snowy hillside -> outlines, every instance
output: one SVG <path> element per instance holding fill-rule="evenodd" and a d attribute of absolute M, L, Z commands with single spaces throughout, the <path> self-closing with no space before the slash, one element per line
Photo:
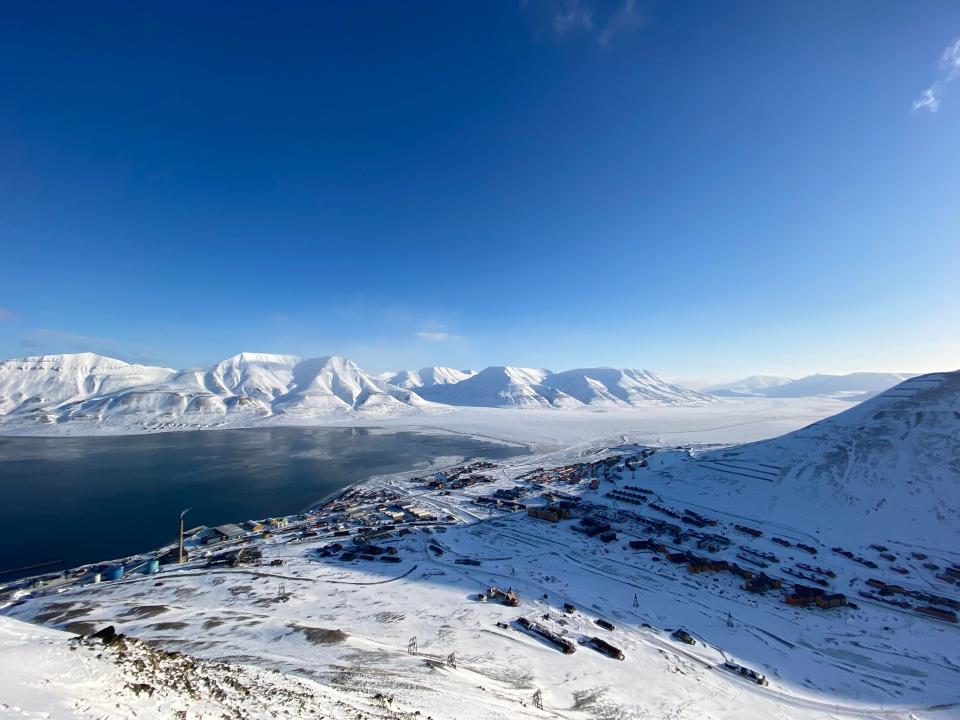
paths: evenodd
<path fill-rule="evenodd" d="M 25 358 L 0 362 L 0 432 L 54 434 L 118 433 L 248 426 L 267 424 L 379 421 L 441 410 L 449 416 L 454 408 L 606 411 L 681 407 L 694 408 L 718 405 L 718 398 L 667 382 L 649 370 L 606 368 L 583 368 L 554 373 L 546 369 L 497 366 L 478 372 L 435 366 L 374 376 L 347 359 L 335 356 L 305 359 L 294 356 L 262 353 L 241 353 L 209 367 L 180 370 L 130 364 L 114 359 L 86 353 Z"/>
<path fill-rule="evenodd" d="M 854 538 L 872 543 L 890 539 L 944 548 L 956 547 L 960 537 L 960 372 L 927 374 L 906 381 L 880 395 L 835 416 L 777 438 L 730 449 L 705 452 L 690 457 L 682 453 L 659 453 L 651 459 L 650 468 L 671 485 L 665 492 L 689 500 L 700 498 L 738 513 L 765 517 L 792 526 L 818 531 L 840 543 Z"/>
<path fill-rule="evenodd" d="M 332 412 L 359 411 L 379 414 L 425 407 L 430 405 L 414 393 L 383 382 L 362 370 L 350 360 L 336 356 L 303 360 L 294 365 L 292 383 L 287 393 L 277 398 L 273 406 L 275 411 L 281 413 L 309 413 L 313 411 Z"/>
<path fill-rule="evenodd" d="M 427 399 L 455 406 L 485 407 L 532 408 L 619 407 L 687 405 L 700 405 L 715 402 L 715 398 L 667 382 L 648 370 L 604 368 L 577 369 L 556 373 L 543 369 L 508 367 L 491 367 L 455 384 L 419 388 L 418 392 Z"/>
<path fill-rule="evenodd" d="M 791 378 L 775 375 L 753 375 L 741 380 L 712 386 L 704 389 L 704 391 L 718 396 L 730 397 L 762 395 L 767 391 L 794 382 Z"/>
<path fill-rule="evenodd" d="M 319 717 L 323 714 L 358 717 L 363 705 L 343 703 L 340 693 L 307 680 L 247 666 L 211 661 L 159 650 L 132 638 L 118 638 L 106 643 L 94 638 L 80 641 L 75 634 L 45 628 L 0 616 L 0 717 L 37 718 L 92 718 L 125 717 L 151 718 L 198 717 Z"/>
<path fill-rule="evenodd" d="M 960 670 L 957 527 L 960 373 L 919 377 L 868 403 L 783 437 L 733 449 L 702 451 L 691 446 L 583 443 L 499 463 L 473 462 L 426 474 L 421 470 L 369 478 L 313 509 L 223 542 L 189 538 L 186 564 L 144 565 L 168 548 L 124 559 L 122 578 L 107 580 L 111 562 L 0 585 L 4 614 L 78 634 L 109 626 L 136 638 L 121 650 L 82 643 L 69 652 L 65 634 L 0 620 L 0 712 L 57 714 L 62 706 L 93 696 L 82 708 L 90 716 L 172 717 L 184 685 L 193 691 L 197 716 L 490 719 L 709 718 L 716 720 L 869 720 L 947 720 L 957 717 Z M 512 373 L 514 383 L 535 387 L 536 374 Z M 157 707 L 137 700 L 146 684 Z M 517 417 L 563 416 L 548 410 Z M 939 487 L 940 507 L 926 506 Z M 832 544 L 850 549 L 850 556 L 831 551 Z"/>
<path fill-rule="evenodd" d="M 293 379 L 293 368 L 301 360 L 295 356 L 258 353 L 240 353 L 217 364 L 209 373 L 210 389 L 219 394 L 233 395 L 256 399 L 268 404 L 288 391 Z"/>
<path fill-rule="evenodd" d="M 604 368 L 587 368 L 566 371 L 549 375 L 541 382 L 544 386 L 563 392 L 585 405 L 608 406 L 686 405 L 713 403 L 715 399 L 707 395 L 666 382 L 650 370 Z"/>
<path fill-rule="evenodd" d="M 445 367 L 431 366 L 415 370 L 409 370 L 384 373 L 377 376 L 381 380 L 401 388 L 417 391 L 421 388 L 441 385 L 454 384 L 473 376 L 477 372 L 470 370 L 461 370 Z"/>
<path fill-rule="evenodd" d="M 581 405 L 579 401 L 562 392 L 542 383 L 550 374 L 549 370 L 539 369 L 497 366 L 488 368 L 467 379 L 453 385 L 438 385 L 428 388 L 420 388 L 419 392 L 424 398 L 453 406 L 530 408 L 573 407 Z"/>
<path fill-rule="evenodd" d="M 161 381 L 173 375 L 175 371 L 165 368 L 129 364 L 119 360 L 90 353 L 38 356 L 0 361 L 0 415 L 16 412 L 24 413 L 41 412 L 46 409 L 69 401 L 75 401 L 132 387 Z"/>
<path fill-rule="evenodd" d="M 897 373 L 860 372 L 843 375 L 815 374 L 794 380 L 772 376 L 753 376 L 740 382 L 714 388 L 708 391 L 718 395 L 729 396 L 756 395 L 773 398 L 791 398 L 817 396 L 829 396 L 840 397 L 854 401 L 861 401 L 886 390 L 914 375 Z"/>
<path fill-rule="evenodd" d="M 379 417 L 411 412 L 432 406 L 414 393 L 385 383 L 360 369 L 352 361 L 335 356 L 302 360 L 293 356 L 242 352 L 207 369 L 172 370 L 131 365 L 118 360 L 87 354 L 32 358 L 0 364 L 0 397 L 4 398 L 0 414 L 8 423 L 16 426 L 67 424 L 76 427 L 95 425 L 164 429 L 172 426 L 205 427 L 232 422 L 247 423 L 270 416 L 319 417 L 359 414 Z"/>

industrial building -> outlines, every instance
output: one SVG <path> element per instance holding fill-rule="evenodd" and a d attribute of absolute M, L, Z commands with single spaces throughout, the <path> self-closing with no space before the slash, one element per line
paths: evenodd
<path fill-rule="evenodd" d="M 204 536 L 202 540 L 202 544 L 212 544 L 225 542 L 239 539 L 246 536 L 247 531 L 238 525 L 234 524 L 225 524 L 214 528 L 208 531 Z"/>

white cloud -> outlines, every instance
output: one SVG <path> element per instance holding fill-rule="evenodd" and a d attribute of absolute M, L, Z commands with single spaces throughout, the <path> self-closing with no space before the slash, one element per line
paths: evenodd
<path fill-rule="evenodd" d="M 939 100 L 937 92 L 937 86 L 935 85 L 926 89 L 921 97 L 913 102 L 913 110 L 926 109 L 932 112 L 936 112 L 939 108 Z"/>
<path fill-rule="evenodd" d="M 521 0 L 521 6 L 532 18 L 536 26 L 558 37 L 579 36 L 588 36 L 596 39 L 597 43 L 602 46 L 609 46 L 615 37 L 634 30 L 643 24 L 643 19 L 637 9 L 637 0 Z"/>
<path fill-rule="evenodd" d="M 942 75 L 929 87 L 925 89 L 921 97 L 914 101 L 912 106 L 914 111 L 923 109 L 933 113 L 939 110 L 941 96 L 947 84 L 960 77 L 960 38 L 957 38 L 946 48 L 941 56 L 939 65 Z"/>
<path fill-rule="evenodd" d="M 46 329 L 36 329 L 22 336 L 19 341 L 22 346 L 29 349 L 55 353 L 112 350 L 117 343 L 113 339 L 83 335 L 65 331 Z"/>
<path fill-rule="evenodd" d="M 419 331 L 414 334 L 416 338 L 423 340 L 438 342 L 456 340 L 462 339 L 462 336 L 441 331 Z"/>
<path fill-rule="evenodd" d="M 591 31 L 593 27 L 593 10 L 585 6 L 578 0 L 568 0 L 558 8 L 552 19 L 552 26 L 555 34 L 562 35 L 578 30 Z"/>
<path fill-rule="evenodd" d="M 627 33 L 639 28 L 643 23 L 643 19 L 636 9 L 636 0 L 624 0 L 621 6 L 605 23 L 598 37 L 598 42 L 604 46 L 608 46 L 616 35 Z"/>

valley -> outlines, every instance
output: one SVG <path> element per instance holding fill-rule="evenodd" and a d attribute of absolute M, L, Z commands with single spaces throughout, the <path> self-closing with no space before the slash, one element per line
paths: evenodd
<path fill-rule="evenodd" d="M 579 442 L 526 457 L 375 477 L 298 516 L 253 519 L 238 529 L 197 530 L 187 542 L 188 561 L 178 566 L 166 550 L 5 587 L 7 623 L 27 620 L 85 635 L 108 625 L 162 649 L 284 673 L 315 684 L 317 698 L 343 703 L 360 717 L 445 717 L 952 718 L 957 712 L 960 553 L 957 522 L 947 511 L 957 505 L 954 454 L 960 374 L 939 373 L 908 381 L 892 392 L 784 436 L 740 446 Z M 823 481 L 817 494 L 806 485 L 811 467 Z M 929 477 L 931 492 L 900 491 Z M 886 503 L 896 507 L 900 523 L 881 514 Z M 876 467 L 900 467 L 899 474 L 877 475 Z M 846 464 L 836 457 L 836 446 L 848 448 Z M 863 442 L 871 457 L 848 451 Z M 946 461 L 942 479 L 928 471 Z M 835 490 L 827 471 L 844 479 Z M 147 561 L 160 556 L 159 573 Z"/>

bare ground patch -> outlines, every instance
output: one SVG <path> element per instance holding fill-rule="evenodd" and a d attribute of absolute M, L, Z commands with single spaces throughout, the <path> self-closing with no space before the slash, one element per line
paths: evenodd
<path fill-rule="evenodd" d="M 166 606 L 162 605 L 143 605 L 132 607 L 120 616 L 123 618 L 136 618 L 140 619 L 152 617 L 165 613 L 170 609 Z"/>
<path fill-rule="evenodd" d="M 65 631 L 79 635 L 89 635 L 99 629 L 99 624 L 92 622 L 88 622 L 78 621 L 69 623 L 64 628 Z"/>
<path fill-rule="evenodd" d="M 329 645 L 338 644 L 343 642 L 348 638 L 348 634 L 338 629 L 329 629 L 305 626 L 296 624 L 292 624 L 287 626 L 296 631 L 302 632 L 308 641 L 316 645 Z"/>
<path fill-rule="evenodd" d="M 188 623 L 180 621 L 168 621 L 164 622 L 156 623 L 149 626 L 151 629 L 160 631 L 165 630 L 181 630 L 188 627 Z"/>

